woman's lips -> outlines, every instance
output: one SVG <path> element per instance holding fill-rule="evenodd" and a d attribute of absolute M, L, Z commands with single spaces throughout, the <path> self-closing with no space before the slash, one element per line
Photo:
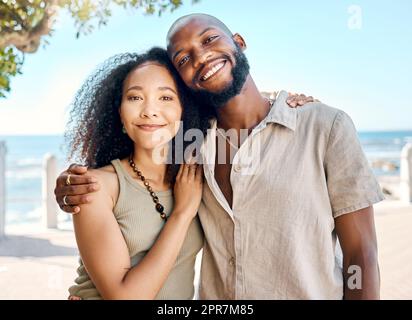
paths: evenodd
<path fill-rule="evenodd" d="M 148 125 L 137 125 L 138 128 L 144 131 L 151 132 L 155 131 L 166 126 L 167 125 L 150 125 L 146 124 Z"/>

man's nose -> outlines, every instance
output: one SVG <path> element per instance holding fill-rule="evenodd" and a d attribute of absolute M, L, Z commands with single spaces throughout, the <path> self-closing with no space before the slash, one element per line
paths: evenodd
<path fill-rule="evenodd" d="M 200 65 L 205 64 L 209 59 L 210 61 L 211 53 L 211 52 L 206 49 L 199 48 L 195 50 L 194 49 L 193 57 L 194 55 L 193 62 L 194 68 L 196 68 L 197 69 Z"/>

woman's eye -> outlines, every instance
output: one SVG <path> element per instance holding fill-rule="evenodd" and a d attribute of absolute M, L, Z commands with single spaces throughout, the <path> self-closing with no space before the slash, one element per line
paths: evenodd
<path fill-rule="evenodd" d="M 174 99 L 172 97 L 168 96 L 163 96 L 162 95 L 161 100 L 166 101 L 171 101 Z"/>
<path fill-rule="evenodd" d="M 179 62 L 178 65 L 181 66 L 186 62 L 187 62 L 189 58 L 187 57 L 189 56 L 187 56 L 183 57 Z"/>
<path fill-rule="evenodd" d="M 126 99 L 129 101 L 134 101 L 141 100 L 141 97 L 137 96 L 130 96 Z"/>
<path fill-rule="evenodd" d="M 214 39 L 218 37 L 219 36 L 212 36 L 208 37 L 205 41 L 204 44 L 207 44 L 214 40 Z"/>

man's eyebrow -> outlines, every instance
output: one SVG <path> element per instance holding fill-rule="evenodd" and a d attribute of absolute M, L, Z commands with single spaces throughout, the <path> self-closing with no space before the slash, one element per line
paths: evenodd
<path fill-rule="evenodd" d="M 174 61 L 179 54 L 184 50 L 182 49 L 178 50 L 173 56 L 172 61 Z"/>
<path fill-rule="evenodd" d="M 198 36 L 201 36 L 205 33 L 210 30 L 215 29 L 214 27 L 209 27 L 203 30 L 203 31 L 198 34 Z"/>
<path fill-rule="evenodd" d="M 210 30 L 216 29 L 213 27 L 208 27 L 202 31 L 198 34 L 199 37 L 202 36 L 202 35 Z M 179 54 L 184 50 L 182 49 L 179 50 L 173 55 L 172 60 L 174 61 Z"/>

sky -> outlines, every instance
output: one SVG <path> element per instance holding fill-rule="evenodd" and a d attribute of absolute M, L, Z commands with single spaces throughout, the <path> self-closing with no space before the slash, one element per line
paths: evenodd
<path fill-rule="evenodd" d="M 183 6 L 172 13 L 166 13 L 161 16 L 147 16 L 138 11 L 115 10 L 107 25 L 96 30 L 90 35 L 75 38 L 76 28 L 67 13 L 61 12 L 57 21 L 53 36 L 48 38 L 49 44 L 41 48 L 34 54 L 26 54 L 23 74 L 11 79 L 12 90 L 5 99 L 0 99 L 0 135 L 60 134 L 64 132 L 71 101 L 86 77 L 101 63 L 114 54 L 126 52 L 141 52 L 153 46 L 164 46 L 166 33 L 172 22 L 182 15 L 197 12 L 208 13 L 222 20 L 233 31 L 242 35 L 247 45 L 246 53 L 251 67 L 251 74 L 261 91 L 284 90 L 312 95 L 328 105 L 341 109 L 350 115 L 359 131 L 388 130 L 412 130 L 412 18 L 412 0 L 383 0 L 345 1 L 313 0 L 309 1 L 291 0 L 224 0 L 204 0 L 192 5 L 190 0 L 185 0 Z"/>

